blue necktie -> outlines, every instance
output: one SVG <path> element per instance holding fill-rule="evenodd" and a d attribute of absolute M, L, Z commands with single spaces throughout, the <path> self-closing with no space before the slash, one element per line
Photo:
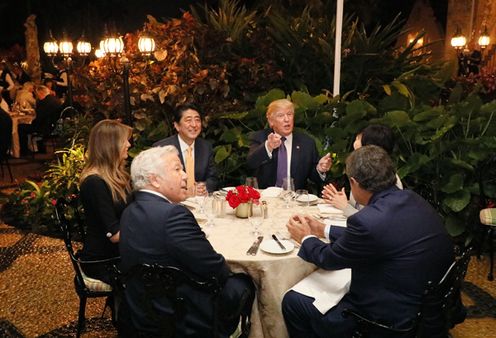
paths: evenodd
<path fill-rule="evenodd" d="M 283 135 L 281 138 L 281 144 L 278 149 L 277 173 L 276 181 L 276 185 L 277 187 L 281 187 L 282 185 L 283 179 L 287 177 L 287 150 L 284 143 L 286 139 Z"/>

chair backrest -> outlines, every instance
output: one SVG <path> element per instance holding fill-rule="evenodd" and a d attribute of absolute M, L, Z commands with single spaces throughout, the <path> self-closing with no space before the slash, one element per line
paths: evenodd
<path fill-rule="evenodd" d="M 59 198 L 55 206 L 55 215 L 56 221 L 62 233 L 65 246 L 74 268 L 76 275 L 76 282 L 83 288 L 85 285 L 83 277 L 73 245 L 73 238 L 77 236 L 79 240 L 84 240 L 85 234 L 84 225 L 81 217 L 79 200 L 76 198 L 71 199 Z"/>
<path fill-rule="evenodd" d="M 446 337 L 450 328 L 460 321 L 458 317 L 460 312 L 464 311 L 461 301 L 461 292 L 462 284 L 466 274 L 469 262 L 471 257 L 472 247 L 468 247 L 463 250 L 460 256 L 456 258 L 442 278 L 438 283 L 432 283 L 430 282 L 425 292 L 421 310 L 421 315 L 417 337 L 427 337 L 431 338 L 440 337 Z"/>
<path fill-rule="evenodd" d="M 179 286 L 187 285 L 193 288 L 213 295 L 213 337 L 217 337 L 218 327 L 218 321 L 217 317 L 218 309 L 218 295 L 222 288 L 215 277 L 205 281 L 201 281 L 197 280 L 179 268 L 172 266 L 164 266 L 157 264 L 142 264 L 134 267 L 127 273 L 124 279 L 126 281 L 133 279 L 142 289 L 144 293 L 138 302 L 140 309 L 154 324 L 159 325 L 155 328 L 159 333 L 161 337 L 175 337 L 176 325 L 186 313 L 185 303 L 183 298 L 178 291 Z M 163 300 L 165 296 L 172 308 L 172 314 L 166 314 L 159 310 L 153 305 L 155 301 L 159 299 Z M 207 334 L 204 336 L 211 336 Z"/>

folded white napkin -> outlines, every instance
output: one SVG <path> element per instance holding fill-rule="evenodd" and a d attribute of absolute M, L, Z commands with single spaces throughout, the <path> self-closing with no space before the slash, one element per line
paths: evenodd
<path fill-rule="evenodd" d="M 318 269 L 306 277 L 290 289 L 292 290 L 315 299 L 313 305 L 323 314 L 324 314 L 337 304 L 349 290 L 351 279 L 351 269 L 347 269 L 328 271 L 329 270 Z"/>
<path fill-rule="evenodd" d="M 282 190 L 282 188 L 278 187 L 268 187 L 261 192 L 261 197 L 264 198 L 274 198 L 279 196 Z"/>
<path fill-rule="evenodd" d="M 331 204 L 317 204 L 317 206 L 319 210 L 320 213 L 325 214 L 330 214 L 343 215 L 343 211 L 330 205 Z"/>

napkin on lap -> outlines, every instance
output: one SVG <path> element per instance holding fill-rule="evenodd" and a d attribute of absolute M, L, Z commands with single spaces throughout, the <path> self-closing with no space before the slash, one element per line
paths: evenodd
<path fill-rule="evenodd" d="M 261 197 L 266 198 L 274 198 L 279 196 L 282 190 L 282 188 L 278 187 L 268 187 L 261 192 Z"/>
<path fill-rule="evenodd" d="M 318 269 L 306 277 L 290 289 L 292 290 L 315 299 L 313 305 L 323 314 L 324 314 L 338 303 L 349 290 L 351 279 L 351 269 L 334 270 L 330 271 L 328 270 Z"/>

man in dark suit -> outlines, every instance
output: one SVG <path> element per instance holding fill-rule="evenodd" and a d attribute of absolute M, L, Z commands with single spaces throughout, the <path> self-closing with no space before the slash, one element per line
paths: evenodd
<path fill-rule="evenodd" d="M 149 149 L 140 153 L 133 161 L 131 167 L 131 178 L 136 191 L 134 200 L 124 211 L 121 217 L 120 239 L 121 269 L 124 274 L 137 265 L 144 263 L 158 263 L 164 266 L 170 265 L 178 267 L 201 281 L 215 276 L 223 286 L 220 296 L 220 313 L 231 315 L 223 318 L 220 329 L 222 337 L 226 337 L 234 331 L 239 321 L 238 311 L 243 299 L 249 299 L 242 311 L 249 314 L 254 296 L 254 287 L 248 275 L 233 275 L 225 261 L 224 257 L 215 251 L 199 226 L 192 213 L 182 205 L 177 204 L 185 199 L 187 195 L 186 175 L 184 171 L 176 148 L 172 146 L 163 146 Z M 177 324 L 177 337 L 212 337 L 212 300 L 210 295 L 185 286 L 180 292 L 185 299 L 185 319 Z M 125 297 L 134 327 L 148 334 L 155 334 L 159 324 L 145 315 L 139 305 L 143 292 L 143 287 L 133 280 L 129 280 L 126 284 Z M 170 312 L 169 305 L 165 302 L 156 305 L 165 312 Z"/>
<path fill-rule="evenodd" d="M 36 117 L 30 125 L 26 124 L 21 124 L 19 127 L 19 133 L 21 154 L 29 153 L 27 135 L 34 132 L 41 134 L 41 136 L 47 136 L 53 131 L 56 122 L 60 116 L 62 109 L 62 105 L 59 99 L 55 96 L 51 94 L 49 88 L 43 85 L 41 85 L 36 87 L 35 92 L 37 98 L 36 105 Z M 40 148 L 44 148 L 44 144 L 40 144 Z M 44 152 L 41 149 L 40 152 Z"/>
<path fill-rule="evenodd" d="M 251 143 L 247 161 L 248 167 L 254 170 L 260 188 L 275 186 L 281 187 L 283 178 L 290 177 L 294 179 L 295 189 L 302 189 L 307 187 L 307 180 L 309 179 L 318 184 L 323 182 L 326 173 L 333 164 L 329 153 L 319 160 L 315 142 L 307 135 L 293 131 L 294 123 L 294 106 L 292 102 L 286 99 L 281 99 L 272 102 L 267 109 L 267 119 L 271 129 L 258 131 L 251 136 Z"/>
<path fill-rule="evenodd" d="M 206 182 L 206 187 L 209 192 L 213 192 L 217 189 L 218 183 L 217 170 L 215 166 L 213 152 L 211 144 L 199 136 L 202 129 L 202 124 L 201 117 L 197 109 L 191 105 L 183 105 L 176 108 L 174 115 L 174 126 L 178 134 L 169 137 L 152 144 L 155 146 L 173 145 L 178 149 L 181 162 L 186 170 L 188 177 L 188 187 L 191 196 L 194 182 Z M 188 157 L 192 160 L 191 168 L 188 163 Z M 191 151 L 191 157 L 189 157 L 188 151 Z"/>
<path fill-rule="evenodd" d="M 324 313 L 319 312 L 313 304 L 313 298 L 291 291 L 285 295 L 282 305 L 284 318 L 291 337 L 350 337 L 356 324 L 353 318 L 343 318 L 342 311 L 346 308 L 354 310 L 372 319 L 402 328 L 411 325 L 408 321 L 416 317 L 428 281 L 439 281 L 453 260 L 453 245 L 438 214 L 426 201 L 412 191 L 398 189 L 395 185 L 396 179 L 393 164 L 386 152 L 380 147 L 369 145 L 355 150 L 346 160 L 346 172 L 349 179 L 353 196 L 364 208 L 348 218 L 346 228 L 325 225 L 308 216 L 294 215 L 286 225 L 292 237 L 302 244 L 298 255 L 303 259 L 327 270 L 352 269 L 352 277 L 349 291 L 336 306 Z M 332 241 L 328 245 L 316 237 L 327 237 Z"/>

